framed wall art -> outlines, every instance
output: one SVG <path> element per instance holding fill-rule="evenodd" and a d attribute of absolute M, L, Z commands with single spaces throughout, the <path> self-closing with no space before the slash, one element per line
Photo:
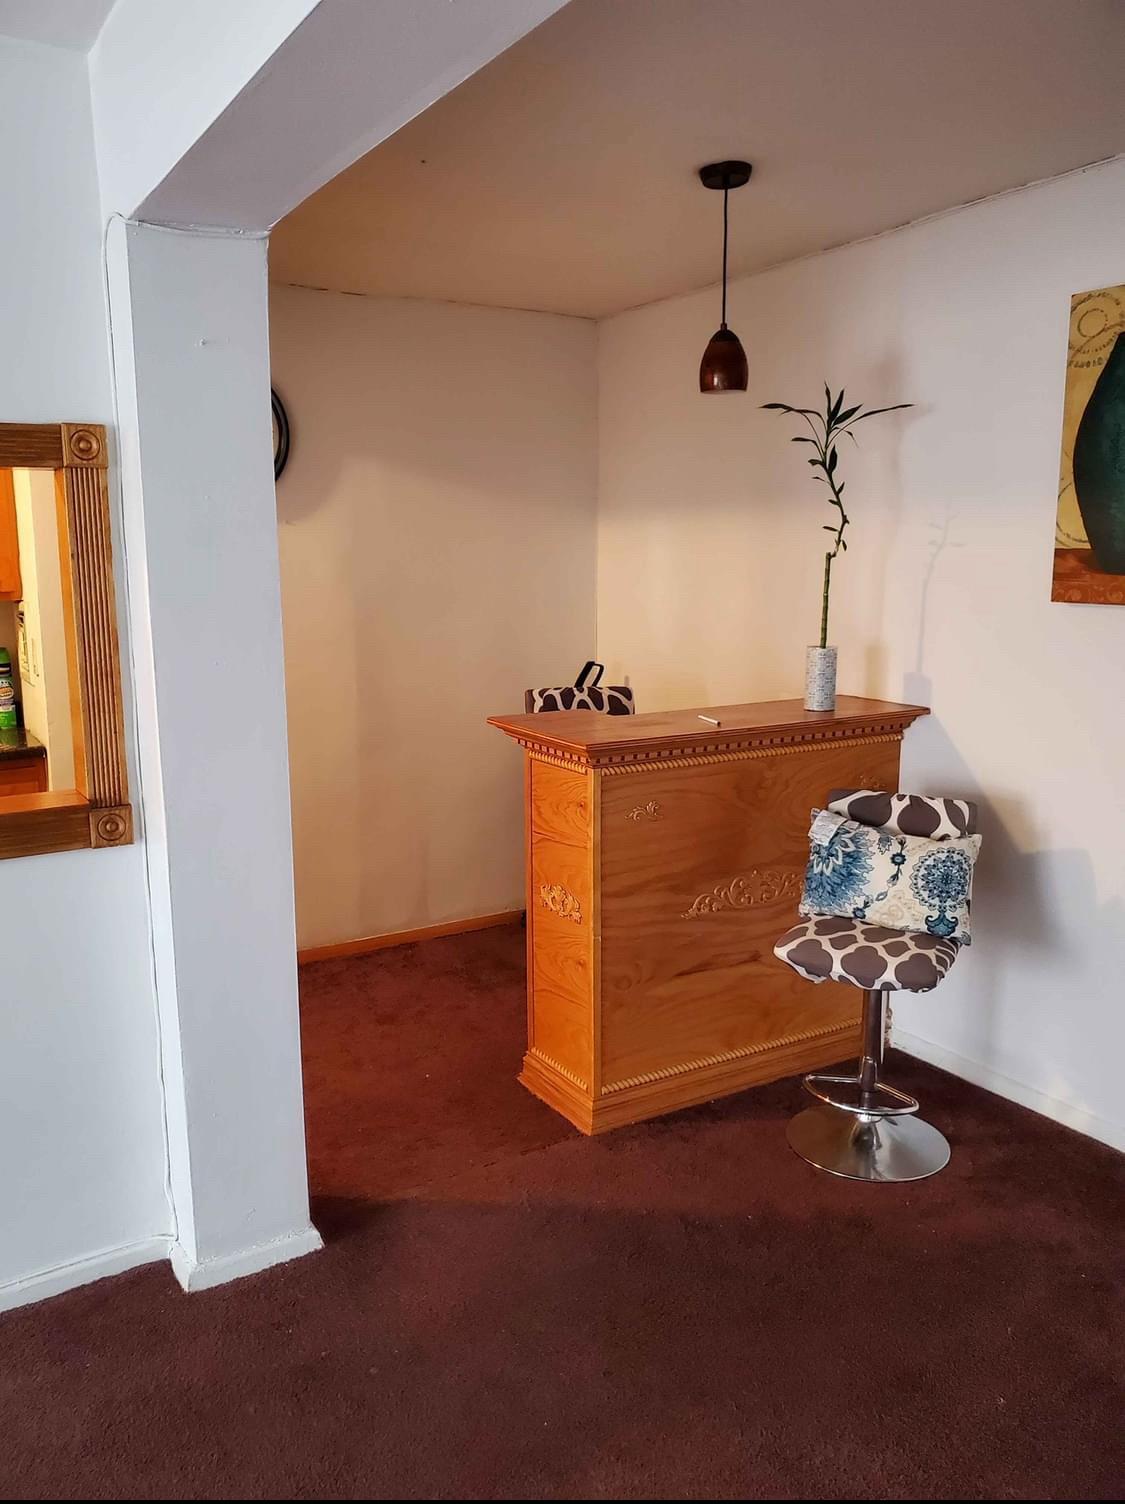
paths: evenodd
<path fill-rule="evenodd" d="M 1125 605 L 1125 284 L 1078 294 L 1072 297 L 1064 406 L 1051 599 L 1064 602 Z"/>

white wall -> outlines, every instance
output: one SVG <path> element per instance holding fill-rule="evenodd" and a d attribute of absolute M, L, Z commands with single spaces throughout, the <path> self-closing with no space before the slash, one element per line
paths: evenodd
<path fill-rule="evenodd" d="M 0 1040 L 0 1306 L 161 1250 L 152 1240 L 170 1232 L 170 1212 L 163 1190 L 164 1170 L 155 1014 L 142 851 L 135 847 L 0 862 L 0 911 L 5 935 Z M 6 214 L 0 245 L 0 325 L 5 335 L 0 363 L 0 418 L 4 421 L 112 420 L 102 292 L 97 186 L 85 62 L 75 54 L 0 40 L 0 195 Z"/>
<path fill-rule="evenodd" d="M 318 0 L 157 0 L 118 0 L 90 54 L 103 209 L 183 225 L 266 229 L 327 181 L 564 4 L 563 0 Z"/>
<path fill-rule="evenodd" d="M 90 54 L 103 209 L 130 214 L 169 173 L 321 0 L 190 0 L 117 0 Z"/>
<path fill-rule="evenodd" d="M 734 284 L 730 320 L 748 348 L 752 388 L 746 396 L 701 397 L 695 388 L 699 355 L 717 319 L 714 291 L 619 316 L 600 327 L 599 650 L 614 670 L 631 674 L 642 708 L 800 694 L 805 643 L 815 640 L 826 505 L 809 479 L 789 421 L 758 409 L 770 399 L 815 406 L 825 380 L 872 404 L 913 400 L 912 413 L 872 421 L 842 455 L 853 522 L 850 551 L 837 571 L 830 638 L 839 644 L 841 690 L 931 704 L 934 713 L 906 735 L 903 786 L 982 799 L 985 839 L 976 895 L 975 944 L 937 994 L 896 1004 L 900 1036 L 908 1047 L 1109 1141 L 1125 1146 L 1120 1074 L 1125 1038 L 1120 978 L 1125 960 L 1125 884 L 1120 787 L 1125 610 L 1049 602 L 1070 294 L 1125 280 L 1125 162 L 1121 161 Z"/>
<path fill-rule="evenodd" d="M 522 907 L 522 787 L 510 745 L 484 722 L 488 714 L 522 709 L 523 690 L 532 684 L 566 682 L 593 649 L 596 422 L 595 327 L 582 319 L 409 300 L 374 299 L 276 286 L 271 289 L 272 369 L 293 425 L 292 458 L 278 486 L 299 944 L 316 945 Z"/>

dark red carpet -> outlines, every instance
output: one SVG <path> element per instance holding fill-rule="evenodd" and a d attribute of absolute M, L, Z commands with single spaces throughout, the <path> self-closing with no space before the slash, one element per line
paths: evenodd
<path fill-rule="evenodd" d="M 557 1126 L 512 1082 L 522 1024 L 519 932 L 492 932 L 304 974 L 315 1179 L 331 1192 L 316 1213 L 331 1242 L 324 1253 L 206 1295 L 182 1296 L 165 1267 L 154 1267 L 0 1318 L 0 1476 L 4 1497 L 439 1498 L 1118 1498 L 1125 1471 L 1122 1390 L 1122 1159 L 1105 1149 L 933 1070 L 898 1059 L 893 1068 L 955 1145 L 949 1170 L 915 1187 L 861 1187 L 814 1173 L 786 1149 L 783 1127 L 800 1094 L 787 1082 L 592 1141 Z M 367 1163 L 331 1116 L 350 1101 L 367 1140 Z M 490 1126 L 459 1117 L 465 1151 L 459 1167 L 450 1102 L 459 1114 L 495 1113 Z M 332 1059 L 351 1063 L 352 1079 L 325 1084 Z M 409 1169 L 398 1178 L 383 1130 Z"/>
<path fill-rule="evenodd" d="M 380 951 L 367 956 L 314 963 L 301 970 L 302 1028 L 310 1185 L 314 1195 L 373 1201 L 436 1182 L 476 1165 L 580 1135 L 568 1123 L 515 1083 L 526 1044 L 524 931 L 517 925 Z"/>

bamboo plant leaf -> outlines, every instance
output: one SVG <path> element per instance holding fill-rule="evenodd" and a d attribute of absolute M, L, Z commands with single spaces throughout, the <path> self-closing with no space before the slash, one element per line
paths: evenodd
<path fill-rule="evenodd" d="M 900 410 L 911 408 L 914 404 L 910 403 L 902 403 L 876 409 L 871 409 L 862 413 L 852 421 L 857 422 L 873 416 Z"/>
<path fill-rule="evenodd" d="M 811 418 L 823 418 L 817 410 L 793 406 L 785 403 L 774 402 L 760 405 L 761 410 L 779 411 L 793 415 L 799 415 Z"/>

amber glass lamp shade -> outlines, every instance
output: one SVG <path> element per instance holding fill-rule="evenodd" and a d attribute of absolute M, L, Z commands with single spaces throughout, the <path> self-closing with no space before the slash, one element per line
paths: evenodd
<path fill-rule="evenodd" d="M 712 336 L 703 354 L 699 373 L 700 391 L 704 393 L 730 391 L 746 391 L 748 387 L 748 363 L 746 353 L 737 335 L 724 324 Z"/>

